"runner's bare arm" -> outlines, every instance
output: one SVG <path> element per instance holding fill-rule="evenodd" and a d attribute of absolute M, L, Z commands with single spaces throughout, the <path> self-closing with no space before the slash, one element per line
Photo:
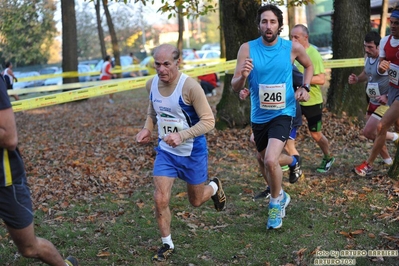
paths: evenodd
<path fill-rule="evenodd" d="M 303 83 L 306 84 L 311 84 L 312 77 L 314 72 L 313 65 L 310 58 L 307 54 L 305 49 L 300 43 L 294 42 L 292 44 L 292 48 L 291 57 L 292 63 L 296 60 L 303 66 L 305 70 L 304 73 L 304 78 Z"/>
<path fill-rule="evenodd" d="M 17 146 L 18 142 L 16 124 L 14 114 L 12 108 L 6 108 L 8 109 L 0 110 L 0 146 L 8 150 L 15 150 Z"/>
<path fill-rule="evenodd" d="M 252 59 L 249 58 L 249 47 L 248 43 L 243 43 L 245 44 L 242 44 L 238 52 L 237 57 L 237 62 L 235 72 L 231 82 L 232 87 L 233 91 L 238 92 L 245 87 L 245 85 L 247 78 L 249 74 L 252 70 L 253 68 Z"/>

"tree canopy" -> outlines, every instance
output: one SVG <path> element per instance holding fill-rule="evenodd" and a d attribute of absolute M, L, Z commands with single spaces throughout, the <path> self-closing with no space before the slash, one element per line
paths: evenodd
<path fill-rule="evenodd" d="M 8 1 L 0 1 L 0 30 L 1 34 L 0 43 L 0 49 L 4 60 L 11 60 L 14 64 L 32 65 L 46 63 L 49 57 L 50 47 L 57 32 L 55 25 L 54 16 L 56 9 L 56 3 L 52 0 L 10 0 Z"/>

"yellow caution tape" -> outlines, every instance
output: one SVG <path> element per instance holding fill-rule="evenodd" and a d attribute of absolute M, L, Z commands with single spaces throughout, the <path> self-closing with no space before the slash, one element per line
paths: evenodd
<path fill-rule="evenodd" d="M 51 86 L 39 87 L 28 89 L 12 90 L 8 90 L 8 95 L 36 92 L 40 92 L 60 90 L 70 90 L 70 91 L 22 100 L 12 102 L 13 111 L 15 112 L 39 108 L 83 99 L 106 95 L 123 91 L 136 89 L 145 87 L 146 81 L 154 76 L 144 76 L 146 77 L 129 78 L 112 80 L 65 84 L 60 86 Z M 182 72 L 192 77 L 196 77 L 212 73 L 226 72 L 227 73 L 233 73 L 236 66 L 236 60 L 226 61 L 222 59 L 219 63 L 201 66 L 189 69 L 181 69 Z M 352 59 L 324 60 L 324 68 L 356 67 L 364 65 L 364 58 Z M 68 72 L 66 73 L 62 73 L 62 76 L 76 75 L 76 72 Z M 125 73 L 126 69 L 123 70 Z"/>
<path fill-rule="evenodd" d="M 22 100 L 12 102 L 12 106 L 14 111 L 15 112 L 39 108 L 58 104 L 68 102 L 84 99 L 100 96 L 107 95 L 113 93 L 140 88 L 144 88 L 146 81 L 152 76 L 143 77 L 132 79 L 125 79 L 124 81 L 118 80 L 103 81 L 98 83 L 99 85 L 91 87 L 54 94 L 38 97 Z"/>
<path fill-rule="evenodd" d="M 36 76 L 22 77 L 18 79 L 18 82 L 26 81 L 43 80 L 57 77 L 68 78 L 86 76 L 93 76 L 100 75 L 100 71 L 82 72 L 73 71 L 69 71 L 69 72 L 58 73 L 54 74 L 50 74 L 40 75 Z M 136 65 L 131 65 L 121 68 L 120 66 L 116 66 L 113 70 L 112 73 L 119 74 L 117 73 L 130 72 L 145 70 L 149 68 L 141 66 L 138 64 L 134 64 Z"/>
<path fill-rule="evenodd" d="M 364 66 L 364 58 L 356 58 L 352 59 L 344 59 L 328 60 L 323 60 L 324 68 L 338 68 L 353 67 L 357 67 Z"/>
<path fill-rule="evenodd" d="M 66 72 L 55 74 L 49 74 L 36 76 L 26 77 L 18 79 L 18 81 L 27 81 L 40 80 L 58 77 L 68 78 L 84 76 L 91 76 L 100 75 L 100 71 L 95 71 L 89 72 L 79 73 L 75 71 Z M 323 62 L 325 68 L 336 68 L 353 67 L 364 66 L 364 58 L 355 58 L 353 59 L 347 59 L 325 60 Z M 220 59 L 211 59 L 189 60 L 183 61 L 183 65 L 192 65 L 196 66 L 204 64 L 208 66 L 213 63 L 219 65 L 223 65 L 223 62 L 227 62 L 226 61 L 225 57 Z M 131 72 L 143 70 L 148 70 L 148 68 L 135 64 L 122 68 L 119 66 L 115 67 L 112 72 L 116 74 L 126 72 Z M 234 68 L 230 69 L 220 70 L 225 71 L 231 70 L 235 68 L 236 60 L 227 61 L 234 65 Z M 225 66 L 230 66 L 229 64 Z"/>

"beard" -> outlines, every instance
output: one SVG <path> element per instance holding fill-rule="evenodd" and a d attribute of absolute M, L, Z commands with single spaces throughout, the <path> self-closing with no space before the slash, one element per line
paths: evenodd
<path fill-rule="evenodd" d="M 267 42 L 267 43 L 271 43 L 275 41 L 278 35 L 277 33 L 272 33 L 272 34 L 269 38 L 266 34 L 266 33 L 265 31 L 262 35 L 263 40 Z"/>

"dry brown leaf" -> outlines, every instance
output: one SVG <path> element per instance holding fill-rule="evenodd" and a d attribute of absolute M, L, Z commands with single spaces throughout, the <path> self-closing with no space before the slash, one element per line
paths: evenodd
<path fill-rule="evenodd" d="M 361 201 L 363 201 L 367 200 L 367 195 L 362 193 L 358 195 L 358 199 Z"/>
<path fill-rule="evenodd" d="M 111 256 L 111 253 L 107 251 L 101 251 L 95 256 L 100 257 L 106 257 Z"/>
<path fill-rule="evenodd" d="M 349 233 L 352 235 L 356 235 L 363 234 L 365 230 L 363 229 L 359 229 L 357 230 L 356 230 L 352 232 Z"/>
<path fill-rule="evenodd" d="M 245 194 L 253 194 L 254 193 L 252 189 L 246 188 L 244 186 L 243 190 Z"/>
<path fill-rule="evenodd" d="M 351 234 L 343 231 L 341 231 L 340 234 L 348 238 L 352 238 L 352 236 L 350 235 Z"/>
<path fill-rule="evenodd" d="M 299 255 L 303 255 L 307 249 L 308 248 L 301 248 L 300 250 L 296 252 L 298 256 Z"/>
<path fill-rule="evenodd" d="M 311 253 L 311 255 L 313 255 L 317 254 L 318 250 L 319 252 L 321 248 L 321 246 L 317 246 L 316 249 L 314 249 Z"/>
<path fill-rule="evenodd" d="M 362 187 L 362 190 L 366 192 L 371 192 L 374 190 L 372 188 L 366 187 Z"/>
<path fill-rule="evenodd" d="M 182 219 L 187 219 L 193 216 L 194 216 L 194 215 L 188 212 L 184 212 L 186 211 L 182 212 L 178 212 L 176 215 L 179 217 L 184 218 Z"/>
<path fill-rule="evenodd" d="M 138 209 L 142 209 L 145 205 L 144 202 L 137 202 L 136 205 L 140 208 Z"/>
<path fill-rule="evenodd" d="M 188 192 L 180 192 L 182 193 L 178 193 L 176 196 L 177 198 L 181 198 L 186 197 L 187 193 Z"/>

